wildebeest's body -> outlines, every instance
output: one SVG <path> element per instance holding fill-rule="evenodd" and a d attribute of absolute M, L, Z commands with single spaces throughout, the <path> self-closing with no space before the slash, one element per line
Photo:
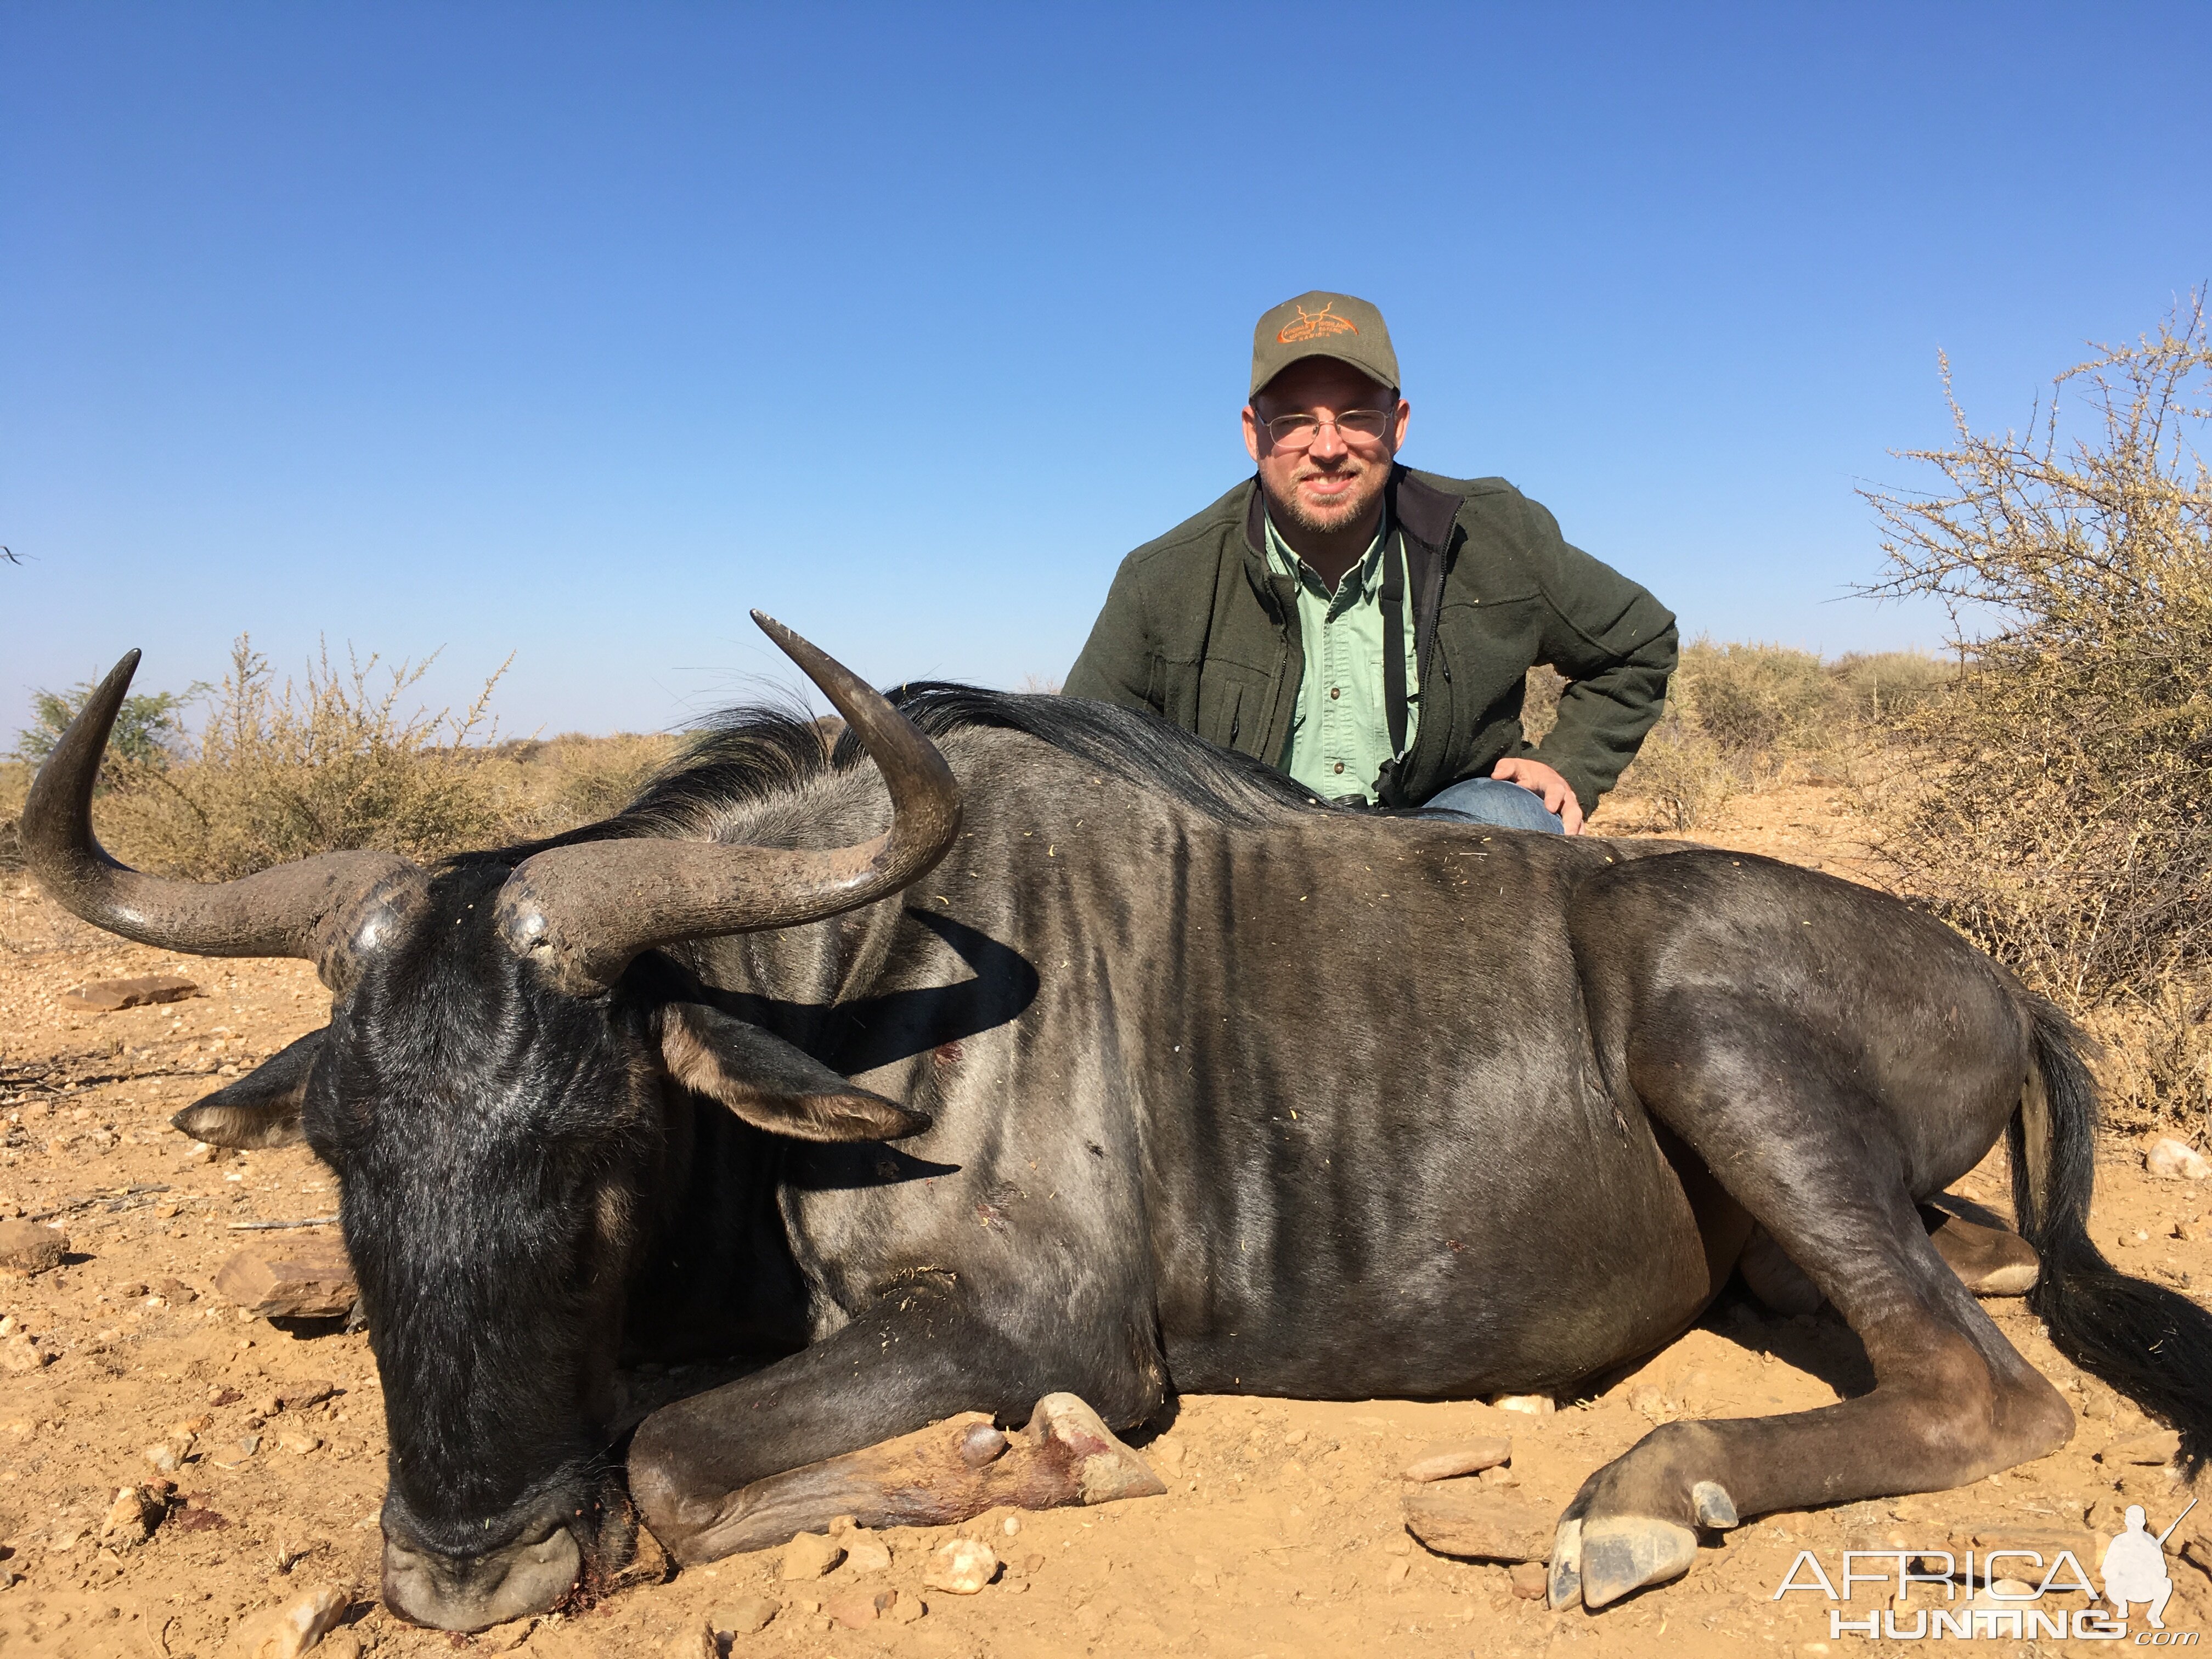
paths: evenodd
<path fill-rule="evenodd" d="M 1942 926 L 1866 889 L 1750 856 L 1314 811 L 1284 779 L 1136 716 L 1095 706 L 939 690 L 906 704 L 952 765 L 967 816 L 943 859 L 892 896 L 770 931 L 659 933 L 660 952 L 605 948 L 593 915 L 684 913 L 702 841 L 750 849 L 854 848 L 893 816 L 878 775 L 792 720 L 742 721 L 619 818 L 550 845 L 469 856 L 432 873 L 377 866 L 345 908 L 301 866 L 289 925 L 342 990 L 309 1066 L 291 1060 L 182 1115 L 195 1133 L 252 1140 L 297 1121 L 333 1168 L 385 1379 L 392 1450 L 386 1593 L 412 1614 L 465 1629 L 540 1606 L 619 1546 L 605 1457 L 615 1347 L 692 1356 L 765 1342 L 796 1351 L 742 1380 L 661 1408 L 634 1436 L 629 1483 L 649 1524 L 685 1560 L 770 1540 L 842 1510 L 887 1521 L 930 1513 L 929 1484 L 903 1465 L 886 1485 L 848 1453 L 964 1409 L 1019 1419 L 1042 1395 L 1071 1390 L 1127 1425 L 1179 1387 L 1331 1397 L 1463 1395 L 1559 1386 L 1652 1350 L 1697 1316 L 1759 1223 L 1865 1340 L 1878 1388 L 1812 1413 L 1663 1426 L 1588 1481 L 1562 1520 L 1552 1595 L 1596 1605 L 1683 1568 L 1699 1526 L 1784 1506 L 1949 1486 L 2051 1449 L 2072 1419 L 1943 1264 L 1915 1209 L 2014 1131 L 2017 1204 L 2045 1264 L 2037 1305 L 2064 1346 L 2203 1434 L 2203 1311 L 2106 1269 L 2085 1237 L 2092 1093 L 2063 1021 Z M 34 790 L 25 838 L 46 878 L 106 926 L 200 949 L 245 949 L 235 915 L 103 870 L 83 816 L 101 728 L 64 739 L 69 783 Z M 902 727 L 844 684 L 839 706 L 872 723 L 878 760 Z M 127 672 L 94 699 L 112 719 Z"/>
<path fill-rule="evenodd" d="M 933 1127 L 896 1150 L 781 1145 L 782 1208 L 815 1297 L 807 1337 L 819 1340 L 908 1273 L 946 1268 L 1015 1348 L 1045 1351 L 1054 1376 L 1124 1420 L 1149 1410 L 1163 1385 L 1329 1397 L 1459 1395 L 1559 1384 L 1668 1340 L 1714 1289 L 1689 1203 L 1637 1104 L 1616 1101 L 1590 1044 L 1565 913 L 1570 890 L 1618 855 L 1602 843 L 1471 830 L 1457 823 L 1274 811 L 1247 825 L 1212 823 L 1012 732 L 980 731 L 944 741 L 969 805 L 963 841 L 917 891 L 836 922 L 691 948 L 694 969 L 739 998 L 724 1006 L 800 1043 L 868 1087 L 931 1114 Z M 824 838 L 858 838 L 881 793 L 862 772 L 842 775 L 846 804 L 808 803 Z M 854 961 L 882 963 L 834 1009 L 823 995 Z M 1083 1358 L 1066 1352 L 1071 1331 L 1115 1334 Z M 1009 1378 L 1011 1410 L 1039 1378 Z"/>
<path fill-rule="evenodd" d="M 1630 1003 L 1654 985 L 1755 1009 L 1771 1075 L 1750 1080 L 1763 1110 L 1803 1121 L 1806 1073 L 1846 1080 L 1857 1124 L 1816 1111 L 1819 1126 L 1886 1158 L 1903 1246 L 1933 1261 L 1912 1208 L 1978 1163 L 2017 1108 L 2031 1066 L 2027 1017 L 2006 977 L 1941 926 L 1852 884 L 1743 854 L 1486 831 L 1441 821 L 1322 814 L 1231 781 L 1200 807 L 1014 732 L 968 728 L 940 738 L 969 803 L 961 842 L 902 902 L 777 934 L 704 942 L 680 952 L 739 1012 L 934 1121 L 896 1150 L 784 1146 L 781 1210 L 810 1300 L 800 1390 L 772 1370 L 669 1409 L 642 1431 L 632 1468 L 656 1527 L 699 1555 L 756 1538 L 740 1499 L 686 1506 L 672 1492 L 720 1493 L 969 1407 L 1013 1416 L 1048 1389 L 1078 1391 L 1115 1422 L 1142 1418 L 1169 1387 L 1328 1397 L 1462 1395 L 1559 1386 L 1654 1349 L 1685 1328 L 1724 1280 L 1752 1222 L 1631 1082 Z M 793 819 L 830 844 L 867 833 L 884 810 L 867 773 L 819 779 Z M 934 1348 L 884 1309 L 927 1281 Z M 742 809 L 686 828 L 750 843 L 777 835 Z M 1949 1310 L 1992 1354 L 2010 1352 L 1954 1281 Z M 864 1382 L 825 1388 L 849 1350 L 866 1356 Z M 1667 941 L 1664 967 L 1627 959 L 1650 939 Z M 763 1409 L 802 1391 L 805 1410 Z"/>

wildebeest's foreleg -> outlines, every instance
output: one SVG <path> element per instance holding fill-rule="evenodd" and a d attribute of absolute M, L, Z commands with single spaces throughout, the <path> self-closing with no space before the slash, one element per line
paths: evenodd
<path fill-rule="evenodd" d="M 1872 1393 L 1826 1408 L 1767 1418 L 1664 1425 L 1587 1481 L 1564 1516 L 1552 1565 L 1553 1605 L 1579 1600 L 1594 1607 L 1683 1571 L 1695 1553 L 1695 1526 L 1734 1526 L 1739 1516 L 1956 1486 L 2054 1450 L 2070 1437 L 2073 1419 L 2060 1396 L 2007 1342 L 1930 1242 L 1909 1189 L 1906 1152 L 1887 1104 L 1865 1093 L 1863 1060 L 1831 1050 L 1791 1006 L 1725 988 L 1693 986 L 1655 996 L 1642 1006 L 1626 1045 L 1629 1082 L 1647 1109 L 1690 1142 L 1726 1187 L 1838 1310 L 1863 1342 L 1878 1381 Z M 1926 1079 L 1932 1091 L 1968 1087 L 1963 1078 Z"/>
<path fill-rule="evenodd" d="M 1056 1391 L 1081 1380 L 1047 1371 L 966 1310 L 957 1291 L 927 1283 L 905 1286 L 838 1333 L 751 1376 L 662 1408 L 639 1427 L 629 1452 L 630 1489 L 647 1523 L 678 1560 L 689 1565 L 776 1544 L 848 1513 L 868 1526 L 956 1522 L 1002 1504 L 1036 1509 L 1155 1493 L 1165 1490 L 1079 1397 Z M 1007 1433 L 993 1427 L 994 1419 L 1027 1425 Z"/>

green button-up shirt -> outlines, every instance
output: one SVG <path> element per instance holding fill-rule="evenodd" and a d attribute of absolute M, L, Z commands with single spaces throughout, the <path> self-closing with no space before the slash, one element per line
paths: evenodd
<path fill-rule="evenodd" d="M 1385 558 L 1404 559 L 1403 547 L 1386 514 L 1371 544 L 1332 592 L 1281 538 L 1269 516 L 1265 526 L 1271 566 L 1294 579 L 1304 665 L 1294 720 L 1278 767 L 1324 801 L 1353 795 L 1371 801 L 1379 769 L 1392 755 L 1382 672 L 1384 630 L 1381 599 Z M 1409 750 L 1417 732 L 1419 708 L 1417 666 L 1409 601 L 1405 602 L 1403 635 L 1407 696 L 1406 743 Z"/>

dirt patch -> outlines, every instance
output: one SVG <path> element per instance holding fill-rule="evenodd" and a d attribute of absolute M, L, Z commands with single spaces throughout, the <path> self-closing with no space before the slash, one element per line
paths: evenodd
<path fill-rule="evenodd" d="M 483 1650 L 557 1656 L 701 1651 L 701 1630 L 737 1631 L 732 1653 L 945 1656 L 1236 1655 L 1237 1658 L 1571 1652 L 1595 1656 L 1796 1652 L 1828 1639 L 1827 1602 L 1771 1594 L 1802 1548 L 1834 1565 L 1844 1547 L 1967 1547 L 1976 1536 L 2111 1534 L 2130 1501 L 2163 1527 L 2187 1500 L 2163 1468 L 2099 1455 L 2154 1425 L 2057 1356 L 2020 1302 L 1988 1303 L 2005 1334 L 2076 1402 L 2080 1432 L 2063 1452 L 1960 1492 L 1757 1518 L 1701 1554 L 1687 1577 L 1599 1614 L 1555 1613 L 1516 1594 L 1508 1569 L 1436 1557 L 1406 1536 L 1400 1514 L 1404 1464 L 1433 1442 L 1496 1431 L 1503 1414 L 1480 1404 L 1190 1397 L 1145 1449 L 1171 1488 L 1166 1498 L 884 1534 L 889 1566 L 863 1551 L 816 1583 L 784 1583 L 774 1551 L 623 1591 L 590 1610 L 460 1639 L 404 1626 L 374 1603 L 384 1454 L 381 1399 L 366 1339 L 336 1321 L 279 1325 L 246 1316 L 213 1290 L 216 1271 L 244 1243 L 272 1237 L 241 1224 L 327 1216 L 337 1197 L 329 1174 L 301 1148 L 193 1159 L 167 1116 L 323 1021 L 328 1000 L 305 963 L 187 958 L 121 944 L 55 912 L 12 875 L 0 884 L 0 1215 L 52 1217 L 70 1237 L 61 1267 L 0 1281 L 0 1312 L 35 1350 L 34 1369 L 0 1373 L 0 1652 L 212 1659 L 263 1613 L 328 1585 L 360 1596 L 322 1652 L 404 1655 Z M 1589 1472 L 1668 1418 L 1765 1414 L 1830 1403 L 1865 1382 L 1857 1341 L 1828 1315 L 1778 1321 L 1732 1295 L 1699 1327 L 1599 1396 L 1541 1418 L 1504 1415 L 1516 1496 L 1556 1510 Z M 2199 1294 L 2212 1266 L 2204 1230 L 2212 1184 L 2150 1178 L 2135 1146 L 2105 1147 L 2093 1232 L 2124 1268 Z M 1827 791 L 1805 787 L 1744 798 L 1707 840 L 1855 875 L 1863 869 L 1849 818 Z M 1006 1570 L 978 1595 L 951 1596 L 923 1586 L 927 1559 L 956 1529 L 986 1538 Z M 100 1015 L 63 1001 L 86 981 L 174 973 L 195 979 L 206 996 Z M 2212 1576 L 2170 1547 L 2173 1629 L 2212 1626 Z M 159 1501 L 149 1538 L 101 1533 L 124 1486 L 152 1486 Z M 1961 1197 L 2002 1213 L 2008 1180 L 2001 1154 L 1959 1186 Z M 178 1453 L 173 1474 L 147 1457 L 157 1446 Z M 331 1385 L 328 1397 L 297 1404 L 304 1385 Z"/>

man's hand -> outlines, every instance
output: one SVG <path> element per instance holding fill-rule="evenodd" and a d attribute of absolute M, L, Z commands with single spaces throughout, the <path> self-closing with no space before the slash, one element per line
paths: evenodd
<path fill-rule="evenodd" d="M 1540 796 L 1546 809 L 1561 817 L 1564 831 L 1570 836 L 1582 833 L 1585 818 L 1573 790 L 1561 775 L 1545 763 L 1528 758 L 1508 758 L 1498 761 L 1491 776 L 1515 783 Z"/>

